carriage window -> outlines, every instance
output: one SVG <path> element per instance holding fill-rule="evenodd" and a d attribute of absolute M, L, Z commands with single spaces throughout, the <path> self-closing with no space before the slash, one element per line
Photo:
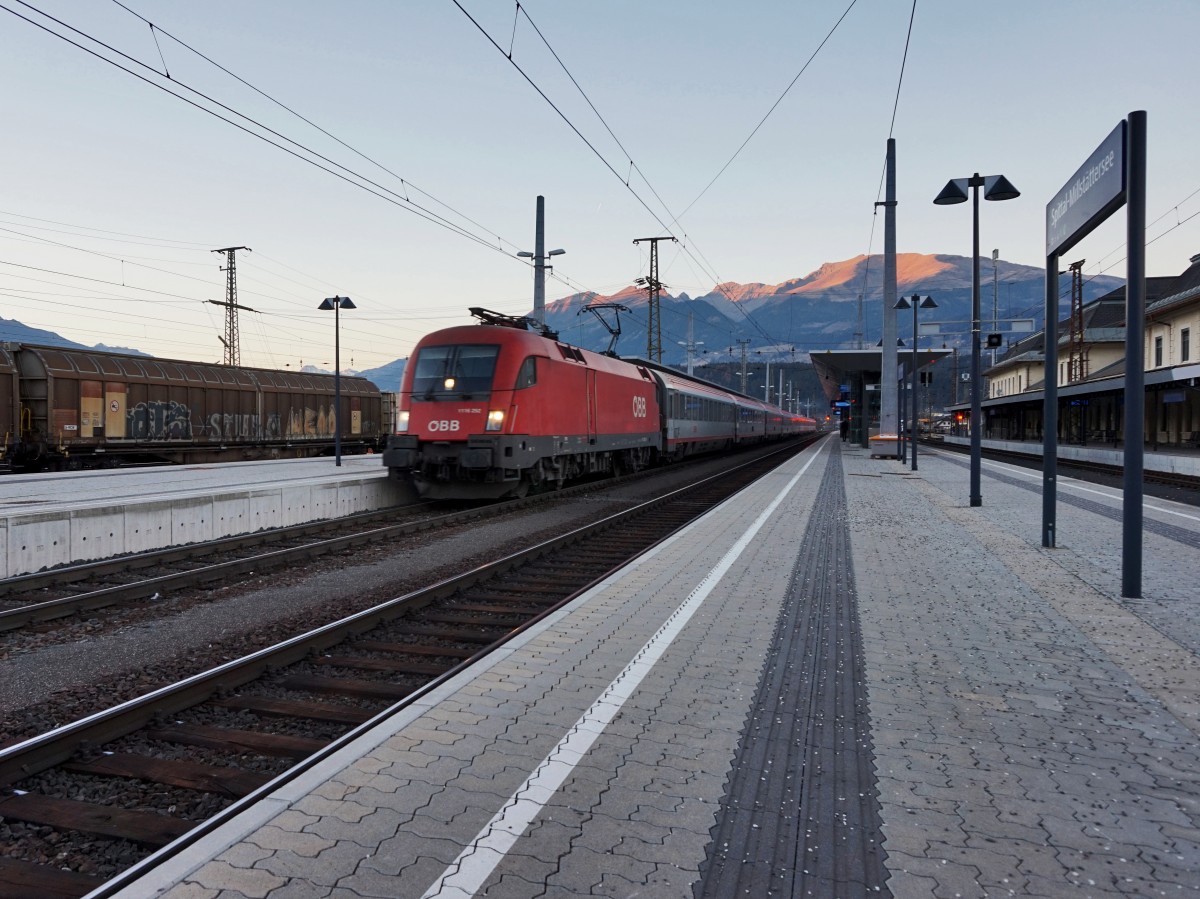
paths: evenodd
<path fill-rule="evenodd" d="M 489 396 L 499 348 L 495 345 L 426 346 L 417 354 L 411 391 L 414 397 L 427 400 L 456 398 L 465 399 L 482 399 Z"/>
<path fill-rule="evenodd" d="M 526 358 L 522 364 L 517 376 L 515 385 L 515 389 L 521 389 L 535 385 L 537 381 L 536 357 L 531 356 Z"/>

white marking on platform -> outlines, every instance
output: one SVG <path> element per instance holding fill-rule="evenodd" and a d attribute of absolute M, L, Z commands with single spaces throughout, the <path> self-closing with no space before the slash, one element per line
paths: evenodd
<path fill-rule="evenodd" d="M 774 511 L 825 449 L 821 448 L 790 481 L 650 639 L 525 781 L 509 798 L 505 805 L 423 895 L 422 899 L 459 899 L 474 896 L 524 831 L 582 759 L 600 734 L 624 705 L 721 579 L 746 549 Z"/>
<path fill-rule="evenodd" d="M 1117 490 L 1113 492 L 1082 486 L 1077 479 L 1058 475 L 1057 479 L 1060 486 L 1082 493 L 1090 493 L 1110 500 L 1119 501 L 1123 500 L 1123 490 Z M 984 460 L 984 464 L 992 467 L 1004 469 L 1012 474 L 1021 476 L 1031 480 L 1041 480 L 1043 476 L 1040 472 L 1035 472 L 1023 467 L 991 460 Z M 1200 516 L 1156 505 L 1144 500 L 1142 509 L 1169 515 L 1173 515 L 1194 521 L 1200 521 Z"/>

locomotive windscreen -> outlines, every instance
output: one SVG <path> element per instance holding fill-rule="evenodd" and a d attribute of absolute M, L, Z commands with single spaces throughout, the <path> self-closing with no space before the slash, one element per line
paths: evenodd
<path fill-rule="evenodd" d="M 412 397 L 428 400 L 449 399 L 484 399 L 489 396 L 499 350 L 498 345 L 452 345 L 448 346 L 426 346 L 417 354 L 412 385 Z"/>

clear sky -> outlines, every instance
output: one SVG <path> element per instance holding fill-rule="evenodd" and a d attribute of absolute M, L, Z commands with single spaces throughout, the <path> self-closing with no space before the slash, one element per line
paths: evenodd
<path fill-rule="evenodd" d="M 532 269 L 514 253 L 533 249 L 535 196 L 547 197 L 547 249 L 562 248 L 548 300 L 584 289 L 613 294 L 647 272 L 647 250 L 632 239 L 674 233 L 687 251 L 664 244 L 660 275 L 672 293 L 706 294 L 717 281 L 777 283 L 883 246 L 883 217 L 874 217 L 909 23 L 912 0 L 759 0 L 739 4 L 689 0 L 523 0 L 458 0 L 430 0 L 315 2 L 308 0 L 121 0 L 0 0 L 0 74 L 4 137 L 0 144 L 0 314 L 84 343 L 132 346 L 161 356 L 214 361 L 222 357 L 223 310 L 204 301 L 225 299 L 218 247 L 249 246 L 238 258 L 240 317 L 242 362 L 270 367 L 332 366 L 333 321 L 315 308 L 326 295 L 350 295 L 359 308 L 341 318 L 342 364 L 362 370 L 405 356 L 423 332 L 467 320 L 468 305 L 524 315 L 532 304 Z M 918 0 L 893 134 L 898 146 L 898 250 L 970 255 L 970 206 L 936 207 L 930 202 L 949 177 L 1004 173 L 1024 196 L 982 208 L 981 253 L 1028 265 L 1043 265 L 1045 205 L 1115 125 L 1133 109 L 1148 110 L 1150 275 L 1175 275 L 1200 248 L 1200 106 L 1194 87 L 1198 0 Z M 297 155 L 323 154 L 340 179 L 154 87 L 165 84 L 212 110 L 193 88 L 302 145 Z M 1084 273 L 1124 276 L 1124 220 L 1108 224 L 1068 255 L 1087 259 Z M 68 28 L 111 45 L 143 81 L 21 19 L 17 12 L 110 58 L 120 57 Z M 324 134 L 182 46 L 181 41 L 329 133 Z M 413 203 L 447 219 L 475 239 L 422 218 Z M 720 177 L 712 181 L 777 101 L 778 105 Z"/>

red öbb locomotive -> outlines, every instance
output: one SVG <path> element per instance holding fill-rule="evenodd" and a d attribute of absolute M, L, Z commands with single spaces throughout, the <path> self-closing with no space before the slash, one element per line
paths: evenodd
<path fill-rule="evenodd" d="M 522 494 L 546 483 L 556 486 L 584 475 L 635 471 L 659 461 L 816 430 L 815 421 L 639 359 L 624 360 L 567 345 L 537 323 L 472 307 L 481 324 L 444 329 L 426 336 L 416 346 L 403 376 L 395 435 L 391 436 L 382 460 L 394 477 L 411 477 L 421 495 L 436 499 L 486 499 Z"/>

